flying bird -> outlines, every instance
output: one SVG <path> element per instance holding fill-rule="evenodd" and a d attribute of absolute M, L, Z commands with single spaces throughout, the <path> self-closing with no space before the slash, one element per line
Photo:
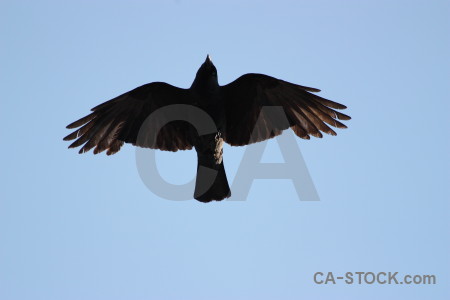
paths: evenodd
<path fill-rule="evenodd" d="M 81 147 L 79 154 L 93 149 L 94 155 L 106 150 L 107 156 L 117 153 L 125 142 L 136 146 L 171 151 L 196 149 L 198 161 L 194 198 L 202 202 L 209 202 L 213 200 L 221 200 L 232 196 L 224 168 L 223 155 L 223 146 L 224 142 L 232 146 L 242 146 L 272 138 L 291 128 L 298 137 L 309 140 L 311 136 L 322 138 L 322 132 L 333 135 L 337 133 L 327 125 L 339 128 L 347 128 L 340 120 L 350 120 L 349 116 L 337 111 L 347 107 L 313 94 L 321 90 L 299 85 L 261 74 L 249 73 L 224 86 L 219 86 L 216 68 L 209 55 L 197 71 L 194 81 L 189 89 L 179 88 L 163 82 L 154 82 L 143 85 L 92 108 L 90 114 L 68 125 L 68 129 L 79 128 L 64 138 L 65 141 L 75 140 L 68 148 Z M 141 128 L 148 117 L 160 109 L 173 105 L 190 105 L 207 113 L 214 122 L 216 131 L 200 135 L 194 126 L 184 120 L 176 120 L 169 122 L 160 128 L 159 132 L 152 132 L 152 127 L 145 129 L 155 136 L 154 140 L 143 138 Z M 260 116 L 261 109 L 266 106 L 278 106 L 283 108 L 287 122 L 278 122 L 276 117 L 268 115 Z M 212 179 L 209 170 L 215 170 L 216 177 Z M 156 122 L 165 120 L 158 120 L 159 115 L 164 119 L 164 114 L 156 114 Z"/>

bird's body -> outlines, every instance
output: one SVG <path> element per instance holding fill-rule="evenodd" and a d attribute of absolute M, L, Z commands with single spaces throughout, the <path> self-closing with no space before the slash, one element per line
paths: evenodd
<path fill-rule="evenodd" d="M 213 200 L 221 200 L 231 195 L 223 163 L 223 147 L 224 141 L 233 146 L 246 145 L 274 137 L 290 127 L 300 138 L 309 139 L 309 135 L 322 137 L 321 131 L 334 135 L 337 134 L 324 123 L 341 128 L 347 127 L 336 119 L 349 120 L 350 117 L 334 110 L 347 108 L 343 105 L 320 97 L 310 93 L 319 90 L 294 84 L 261 74 L 246 74 L 226 86 L 218 85 L 217 70 L 208 56 L 198 71 L 194 81 L 189 89 L 181 89 L 162 82 L 156 82 L 144 85 L 93 108 L 92 113 L 70 124 L 67 128 L 81 127 L 63 140 L 77 140 L 68 147 L 82 146 L 80 154 L 94 148 L 94 154 L 107 150 L 108 155 L 116 153 L 125 142 L 142 147 L 171 151 L 195 149 L 197 153 L 198 163 L 196 184 L 194 198 L 202 202 L 209 202 Z M 191 105 L 207 113 L 213 120 L 216 130 L 200 135 L 194 127 L 183 121 L 173 121 L 162 127 L 154 141 L 150 142 L 145 138 L 141 138 L 140 130 L 147 118 L 160 109 L 175 104 Z M 259 115 L 263 106 L 282 106 L 289 124 L 271 116 Z M 257 119 L 264 121 L 256 124 Z"/>
<path fill-rule="evenodd" d="M 197 153 L 198 162 L 196 184 L 193 198 L 206 203 L 212 199 L 221 200 L 231 195 L 231 193 L 224 168 L 223 159 L 223 142 L 222 133 L 225 127 L 225 113 L 223 97 L 221 97 L 219 84 L 217 78 L 217 71 L 209 56 L 197 73 L 196 78 L 190 88 L 192 99 L 195 99 L 196 106 L 204 111 L 211 117 L 215 124 L 217 131 L 209 134 L 199 136 L 195 131 L 194 134 L 194 146 Z M 213 170 L 218 172 L 212 185 L 208 183 L 208 179 L 211 175 L 208 170 Z M 206 169 L 200 167 L 206 167 Z"/>

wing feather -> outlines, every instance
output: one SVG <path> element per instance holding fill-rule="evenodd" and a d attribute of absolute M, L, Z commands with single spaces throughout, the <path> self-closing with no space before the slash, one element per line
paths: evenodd
<path fill-rule="evenodd" d="M 76 139 L 68 148 L 73 148 L 82 146 L 79 153 L 87 152 L 94 148 L 94 154 L 107 150 L 107 156 L 119 151 L 124 142 L 143 147 L 155 148 L 163 150 L 172 151 L 191 149 L 193 145 L 190 128 L 187 123 L 180 121 L 169 122 L 158 132 L 156 144 L 149 144 L 145 139 L 145 133 L 143 141 L 138 140 L 139 131 L 147 117 L 158 109 L 168 105 L 179 104 L 192 104 L 189 91 L 185 89 L 178 88 L 162 82 L 154 82 L 137 88 L 96 106 L 91 109 L 91 113 L 68 125 L 69 129 L 79 128 L 63 139 L 67 141 Z"/>
<path fill-rule="evenodd" d="M 337 133 L 326 124 L 339 128 L 346 128 L 346 126 L 337 120 L 350 120 L 349 116 L 336 111 L 335 109 L 345 109 L 346 106 L 311 93 L 309 92 L 319 92 L 320 90 L 291 83 L 261 74 L 245 74 L 229 84 L 220 88 L 224 98 L 226 118 L 226 126 L 223 140 L 231 145 L 240 146 L 268 139 L 280 134 L 284 130 L 290 127 L 296 135 L 304 139 L 309 139 L 310 135 L 321 138 L 322 132 L 333 135 Z M 264 106 L 281 106 L 289 123 L 288 125 L 280 123 L 274 116 L 269 116 L 265 113 L 260 114 Z M 252 135 L 258 137 L 253 139 Z"/>

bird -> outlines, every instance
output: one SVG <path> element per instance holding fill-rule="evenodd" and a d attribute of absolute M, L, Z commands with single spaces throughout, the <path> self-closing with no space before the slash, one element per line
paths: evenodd
<path fill-rule="evenodd" d="M 320 90 L 315 88 L 299 85 L 259 73 L 248 73 L 223 86 L 219 85 L 217 69 L 208 54 L 197 72 L 192 85 L 188 89 L 176 87 L 164 82 L 154 82 L 145 84 L 92 108 L 89 114 L 66 126 L 67 129 L 77 129 L 65 137 L 65 141 L 76 140 L 69 145 L 69 149 L 82 146 L 78 153 L 85 153 L 92 149 L 95 155 L 104 151 L 109 155 L 117 153 L 126 142 L 135 146 L 169 151 L 188 150 L 194 149 L 197 153 L 197 171 L 194 198 L 201 202 L 219 201 L 232 196 L 224 167 L 223 154 L 224 143 L 234 146 L 243 146 L 273 138 L 289 128 L 301 139 L 310 139 L 310 135 L 321 139 L 324 133 L 335 136 L 336 132 L 330 126 L 343 129 L 348 127 L 339 121 L 352 119 L 351 117 L 338 111 L 347 108 L 345 105 L 316 95 Z M 214 131 L 200 135 L 193 125 L 185 120 L 175 120 L 162 126 L 158 132 L 151 126 L 145 130 L 156 136 L 154 140 L 140 138 L 140 131 L 146 119 L 160 109 L 174 105 L 189 106 L 203 110 L 213 120 L 215 127 Z M 261 109 L 267 106 L 281 106 L 288 122 L 278 122 L 275 117 L 267 115 L 260 116 Z M 216 177 L 211 179 L 211 173 L 204 170 L 215 170 Z M 258 118 L 262 118 L 262 122 L 257 122 Z"/>

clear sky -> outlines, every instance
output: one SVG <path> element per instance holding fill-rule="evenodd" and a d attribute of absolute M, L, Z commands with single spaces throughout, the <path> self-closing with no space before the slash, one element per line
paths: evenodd
<path fill-rule="evenodd" d="M 449 299 L 450 267 L 449 185 L 450 1 L 193 1 L 0 1 L 0 135 L 1 139 L 0 174 L 0 300 L 229 299 Z M 255 72 L 322 89 L 321 95 L 345 104 L 352 119 L 347 130 L 337 130 L 339 136 L 297 141 L 321 201 L 299 201 L 290 180 L 255 180 L 246 201 L 227 201 L 205 204 L 193 200 L 171 201 L 160 198 L 147 189 L 138 176 L 134 147 L 127 145 L 115 156 L 79 154 L 61 139 L 70 132 L 64 126 L 89 112 L 89 108 L 142 84 L 158 80 L 188 88 L 198 68 L 209 52 L 218 70 L 220 84 L 227 84 L 244 73 Z M 314 284 L 313 274 L 320 271 L 342 275 L 346 272 L 398 272 L 402 274 L 433 274 L 438 278 L 435 285 L 382 285 Z M 159 171 L 167 181 L 182 184 L 195 176 L 195 152 L 157 153 Z M 224 162 L 231 183 L 246 148 L 224 147 Z M 265 162 L 280 162 L 277 140 L 271 140 L 265 154 Z"/>

